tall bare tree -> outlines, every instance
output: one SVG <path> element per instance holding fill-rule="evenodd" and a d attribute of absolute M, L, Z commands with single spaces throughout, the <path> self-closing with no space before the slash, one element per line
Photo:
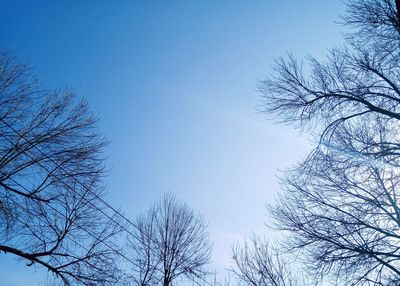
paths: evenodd
<path fill-rule="evenodd" d="M 42 89 L 27 64 L 22 63 L 7 53 L 0 53 L 0 250 L 3 255 L 12 255 L 25 261 L 28 266 L 36 265 L 47 270 L 59 279 L 65 285 L 109 285 L 115 283 L 118 278 L 116 250 L 113 238 L 121 231 L 115 220 L 105 216 L 99 202 L 103 191 L 102 177 L 105 175 L 103 149 L 106 143 L 96 128 L 96 121 L 89 111 L 86 103 L 71 92 L 63 90 L 47 91 Z"/>
<path fill-rule="evenodd" d="M 268 78 L 259 85 L 265 101 L 265 111 L 276 115 L 279 120 L 296 125 L 304 130 L 312 130 L 318 142 L 314 151 L 283 178 L 283 190 L 276 204 L 270 207 L 277 228 L 288 231 L 290 235 L 285 245 L 289 249 L 299 251 L 309 269 L 319 277 L 330 276 L 337 284 L 350 285 L 400 285 L 400 259 L 399 174 L 399 165 L 400 75 L 400 19 L 395 0 L 355 0 L 347 1 L 348 13 L 343 19 L 345 26 L 352 29 L 348 35 L 345 47 L 333 49 L 325 62 L 310 57 L 309 66 L 305 67 L 291 56 L 276 60 L 276 76 Z"/>
<path fill-rule="evenodd" d="M 186 277 L 190 279 L 202 276 L 207 273 L 204 267 L 210 261 L 211 247 L 206 229 L 206 225 L 202 216 L 196 214 L 189 208 L 187 204 L 177 200 L 172 194 L 166 194 L 150 208 L 147 214 L 139 218 L 136 222 L 136 232 L 130 243 L 135 262 L 134 269 L 136 273 L 136 280 L 138 285 L 154 285 L 159 282 L 164 286 L 172 285 L 173 281 L 179 277 Z"/>

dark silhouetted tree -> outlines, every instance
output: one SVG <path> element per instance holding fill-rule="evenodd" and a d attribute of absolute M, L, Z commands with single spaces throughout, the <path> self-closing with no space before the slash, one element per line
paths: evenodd
<path fill-rule="evenodd" d="M 345 19 L 345 24 L 358 28 L 356 32 L 349 35 L 350 43 L 344 48 L 338 48 L 331 51 L 326 61 L 322 62 L 310 56 L 309 65 L 307 69 L 290 55 L 286 58 L 278 58 L 275 65 L 276 75 L 261 82 L 259 88 L 265 100 L 263 106 L 265 112 L 275 114 L 280 122 L 294 123 L 301 128 L 311 128 L 323 144 L 328 144 L 331 135 L 345 122 L 357 125 L 359 121 L 374 123 L 377 119 L 384 124 L 396 124 L 400 118 L 399 107 L 400 102 L 399 75 L 400 44 L 397 14 L 394 8 L 394 1 L 384 0 L 359 0 L 349 2 L 349 12 Z M 384 157 L 388 159 L 392 159 L 390 151 L 398 147 L 396 142 L 382 142 L 378 153 L 372 148 L 378 142 L 370 142 L 371 148 L 361 149 L 357 151 L 366 155 Z M 389 154 L 384 153 L 383 149 L 387 149 Z M 377 23 L 370 23 L 374 18 Z M 384 39 L 392 42 L 387 44 Z M 357 40 L 361 41 L 360 45 Z"/>
<path fill-rule="evenodd" d="M 343 18 L 345 26 L 352 29 L 347 36 L 347 47 L 333 49 L 325 62 L 310 57 L 307 69 L 290 56 L 276 60 L 276 76 L 261 82 L 260 88 L 265 100 L 265 111 L 274 114 L 283 122 L 296 124 L 300 128 L 313 130 L 318 142 L 317 146 L 306 159 L 286 174 L 282 180 L 283 190 L 276 204 L 269 208 L 275 220 L 275 226 L 290 233 L 286 245 L 287 249 L 299 251 L 309 269 L 318 277 L 331 277 L 340 285 L 400 285 L 400 256 L 399 167 L 400 143 L 399 139 L 400 101 L 400 20 L 395 0 L 356 0 L 347 2 L 349 12 Z"/>
<path fill-rule="evenodd" d="M 177 200 L 172 194 L 165 194 L 161 200 L 157 201 L 145 215 L 139 217 L 136 221 L 136 233 L 130 240 L 130 246 L 132 255 L 135 262 L 134 269 L 136 273 L 135 280 L 137 285 L 153 285 L 160 283 L 165 286 L 171 285 L 176 278 L 181 277 L 186 277 L 190 279 L 201 277 L 207 273 L 203 267 L 210 262 L 211 246 L 206 229 L 206 225 L 202 216 L 196 214 L 191 210 L 187 204 Z"/>
<path fill-rule="evenodd" d="M 104 161 L 102 153 L 105 141 L 98 133 L 95 125 L 96 121 L 88 110 L 87 104 L 73 93 L 65 90 L 46 91 L 42 89 L 26 64 L 20 62 L 7 53 L 0 53 L 0 250 L 3 255 L 13 255 L 26 262 L 27 266 L 34 265 L 46 269 L 66 285 L 114 285 L 118 278 L 116 261 L 117 251 L 113 239 L 120 231 L 114 220 L 103 215 L 99 200 L 103 191 Z"/>

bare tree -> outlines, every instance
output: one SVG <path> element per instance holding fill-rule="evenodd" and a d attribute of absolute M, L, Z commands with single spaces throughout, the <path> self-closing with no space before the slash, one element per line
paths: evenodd
<path fill-rule="evenodd" d="M 102 151 L 106 143 L 96 130 L 96 121 L 89 111 L 86 103 L 71 92 L 62 90 L 46 91 L 42 89 L 26 64 L 18 61 L 8 53 L 0 53 L 0 251 L 8 255 L 13 255 L 25 261 L 28 266 L 36 265 L 48 270 L 66 285 L 108 285 L 116 282 L 118 274 L 116 262 L 117 251 L 113 238 L 121 231 L 115 220 L 103 215 L 103 210 L 99 201 L 103 191 L 102 178 L 105 174 Z"/>
<path fill-rule="evenodd" d="M 399 172 L 374 160 L 368 161 L 342 146 L 335 145 L 325 151 L 314 154 L 312 162 L 306 161 L 296 169 L 286 174 L 283 183 L 285 192 L 278 197 L 278 202 L 269 209 L 275 219 L 276 228 L 292 233 L 285 246 L 290 250 L 299 250 L 306 258 L 306 263 L 315 275 L 320 277 L 329 276 L 340 281 L 345 285 L 398 285 L 400 281 L 400 227 L 399 207 L 400 202 L 397 191 L 400 183 Z"/>
<path fill-rule="evenodd" d="M 234 262 L 233 273 L 237 276 L 239 285 L 258 286 L 291 286 L 300 285 L 298 286 L 312 285 L 301 275 L 299 275 L 287 258 L 279 252 L 277 248 L 271 246 L 267 241 L 254 237 L 250 240 L 245 240 L 243 245 L 237 244 L 232 250 L 232 257 Z"/>
<path fill-rule="evenodd" d="M 400 252 L 400 227 L 398 186 L 400 182 L 398 169 L 399 165 L 400 75 L 400 20 L 395 0 L 348 0 L 348 13 L 343 19 L 346 26 L 354 29 L 348 34 L 346 47 L 333 49 L 325 62 L 310 57 L 308 69 L 290 56 L 276 60 L 275 68 L 278 76 L 266 79 L 259 86 L 265 100 L 265 112 L 275 114 L 283 122 L 295 124 L 304 130 L 312 129 L 318 140 L 318 145 L 305 160 L 288 172 L 282 180 L 283 190 L 275 205 L 268 207 L 275 220 L 275 226 L 290 233 L 286 245 L 287 249 L 299 251 L 309 269 L 319 277 L 330 276 L 337 284 L 350 285 L 400 285 Z"/>
<path fill-rule="evenodd" d="M 347 26 L 358 28 L 355 32 L 348 35 L 349 40 L 344 48 L 332 49 L 326 61 L 320 61 L 310 56 L 307 68 L 291 56 L 277 59 L 275 64 L 276 76 L 271 77 L 260 83 L 259 88 L 265 100 L 263 107 L 265 112 L 276 114 L 281 122 L 295 123 L 302 128 L 310 127 L 320 136 L 322 141 L 329 141 L 329 137 L 339 125 L 359 119 L 369 122 L 379 117 L 381 121 L 397 122 L 400 118 L 399 110 L 400 98 L 399 76 L 400 44 L 399 20 L 396 13 L 394 0 L 358 0 L 348 2 L 349 10 L 347 16 L 343 17 Z M 387 39 L 390 43 L 385 42 L 381 37 Z M 317 126 L 322 130 L 314 130 Z"/>
<path fill-rule="evenodd" d="M 400 0 L 370 0 L 356 1 L 346 0 L 347 8 L 348 6 L 347 13 L 343 18 L 343 24 L 347 27 L 353 28 L 352 32 L 347 37 L 349 41 L 363 46 L 368 45 L 383 47 L 386 49 L 390 49 L 394 50 L 399 48 L 400 32 Z"/>
<path fill-rule="evenodd" d="M 200 277 L 206 273 L 204 267 L 210 260 L 211 247 L 206 230 L 206 225 L 202 216 L 196 214 L 189 208 L 187 204 L 179 201 L 171 194 L 166 194 L 157 202 L 150 209 L 145 216 L 139 218 L 136 222 L 136 232 L 135 237 L 131 238 L 132 252 L 138 265 L 134 265 L 134 269 L 137 273 L 137 277 L 138 285 L 150 285 L 150 280 L 153 283 L 159 282 L 166 286 L 171 285 L 174 280 L 179 277 L 185 277 L 192 279 L 196 277 Z"/>

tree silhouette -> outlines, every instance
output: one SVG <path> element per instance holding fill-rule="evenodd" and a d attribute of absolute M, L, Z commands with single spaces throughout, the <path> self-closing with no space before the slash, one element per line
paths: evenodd
<path fill-rule="evenodd" d="M 345 47 L 331 50 L 326 61 L 320 61 L 310 56 L 308 68 L 301 64 L 291 56 L 278 59 L 275 66 L 276 76 L 259 83 L 264 99 L 264 111 L 276 115 L 281 122 L 291 123 L 304 130 L 311 130 L 319 143 L 307 158 L 288 171 L 282 180 L 283 190 L 278 199 L 269 209 L 275 220 L 275 227 L 289 232 L 286 248 L 300 252 L 306 266 L 318 277 L 331 276 L 338 284 L 349 285 L 399 285 L 400 281 L 400 240 L 400 227 L 398 185 L 400 181 L 398 169 L 399 165 L 400 75 L 400 21 L 396 7 L 397 2 L 390 0 L 358 0 L 347 1 L 348 9 L 342 23 L 350 29 Z"/>
<path fill-rule="evenodd" d="M 118 278 L 116 259 L 117 250 L 113 238 L 121 231 L 115 220 L 104 216 L 99 203 L 103 190 L 102 178 L 105 174 L 103 151 L 105 141 L 96 129 L 96 121 L 88 110 L 87 104 L 73 93 L 65 90 L 42 90 L 27 64 L 19 61 L 7 53 L 0 53 L 0 250 L 7 255 L 13 255 L 26 261 L 27 266 L 37 265 L 51 272 L 66 285 L 110 285 L 116 282 Z"/>
<path fill-rule="evenodd" d="M 207 273 L 203 268 L 210 260 L 211 247 L 206 230 L 206 225 L 202 216 L 195 214 L 186 204 L 179 201 L 171 194 L 166 194 L 160 200 L 155 203 L 147 213 L 136 220 L 136 233 L 129 243 L 131 251 L 135 261 L 134 269 L 136 273 L 135 280 L 136 285 L 154 285 L 159 282 L 166 286 L 171 285 L 176 278 L 183 276 L 191 279 L 202 276 Z"/>

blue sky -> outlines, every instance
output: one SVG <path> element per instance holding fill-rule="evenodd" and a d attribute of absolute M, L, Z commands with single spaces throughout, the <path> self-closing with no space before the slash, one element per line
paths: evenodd
<path fill-rule="evenodd" d="M 278 169 L 284 169 L 299 160 L 309 148 L 304 138 L 291 128 L 275 124 L 255 109 L 262 101 L 256 90 L 257 82 L 272 73 L 271 66 L 274 57 L 284 56 L 288 51 L 301 58 L 309 54 L 322 58 L 328 49 L 341 43 L 340 25 L 333 23 L 344 10 L 341 0 L 273 1 L 24 1 L 2 0 L 0 12 L 0 50 L 10 50 L 19 57 L 29 60 L 46 88 L 71 88 L 90 102 L 92 111 L 98 116 L 100 128 L 111 142 L 107 149 L 111 174 L 107 179 L 108 189 L 107 199 L 113 206 L 121 208 L 129 218 L 145 210 L 164 193 L 170 191 L 186 201 L 209 221 L 209 228 L 214 245 L 213 268 L 220 270 L 229 266 L 231 244 L 254 233 L 267 236 L 275 235 L 265 227 L 265 202 L 271 202 L 279 187 L 277 181 Z M 1 253 L 0 258 L 0 275 L 7 286 L 38 285 L 31 273 L 23 264 Z M 20 275 L 8 275 L 11 271 Z"/>

